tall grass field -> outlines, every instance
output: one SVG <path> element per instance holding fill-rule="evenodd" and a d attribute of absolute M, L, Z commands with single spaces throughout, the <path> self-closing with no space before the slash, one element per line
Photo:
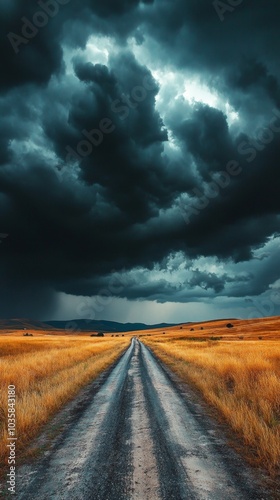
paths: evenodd
<path fill-rule="evenodd" d="M 234 326 L 230 331 L 225 326 L 225 322 L 210 323 L 191 326 L 185 326 L 178 331 L 173 329 L 162 332 L 154 336 L 143 336 L 142 340 L 151 348 L 158 358 L 171 368 L 180 378 L 198 389 L 209 404 L 217 409 L 229 425 L 250 449 L 251 457 L 256 464 L 263 466 L 273 474 L 279 472 L 280 455 L 280 323 L 278 318 L 270 321 L 233 322 Z"/>
<path fill-rule="evenodd" d="M 96 378 L 100 373 L 114 362 L 129 345 L 129 338 L 108 339 L 102 338 L 55 336 L 40 336 L 28 337 L 1 335 L 0 341 L 0 463 L 5 464 L 7 454 L 8 392 L 8 386 L 15 385 L 16 399 L 16 420 L 17 452 L 20 453 L 38 433 L 42 427 L 64 404 L 75 396 L 83 386 Z"/>

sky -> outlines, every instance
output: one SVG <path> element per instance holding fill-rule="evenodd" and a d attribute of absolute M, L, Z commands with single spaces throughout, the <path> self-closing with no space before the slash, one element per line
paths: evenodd
<path fill-rule="evenodd" d="M 218 318 L 251 318 L 280 314 L 280 163 L 280 74 L 279 1 L 218 0 L 86 0 L 79 2 L 72 0 L 0 0 L 0 318 L 22 317 L 43 320 L 84 318 L 147 323 L 197 321 Z"/>

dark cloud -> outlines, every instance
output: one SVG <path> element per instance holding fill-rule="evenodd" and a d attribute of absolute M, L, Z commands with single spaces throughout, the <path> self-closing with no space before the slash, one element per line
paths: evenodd
<path fill-rule="evenodd" d="M 280 207 L 279 196 L 280 113 L 279 70 L 278 2 L 270 2 L 270 9 L 264 9 L 261 1 L 254 2 L 254 10 L 244 1 L 220 21 L 212 1 L 150 1 L 128 0 L 96 2 L 88 0 L 80 6 L 73 2 L 51 3 L 57 13 L 47 14 L 46 26 L 35 30 L 21 18 L 35 21 L 41 8 L 37 3 L 18 0 L 0 8 L 1 49 L 0 119 L 0 232 L 10 234 L 0 245 L 1 267 L 1 316 L 31 315 L 37 318 L 51 316 L 58 306 L 57 292 L 75 295 L 98 295 L 117 271 L 126 279 L 126 284 L 116 294 L 123 298 L 165 301 L 209 300 L 214 296 L 237 297 L 266 293 L 280 275 L 278 266 L 267 266 L 266 259 L 256 261 L 262 266 L 258 273 L 254 252 L 269 244 L 269 238 L 278 236 Z M 181 85 L 193 79 L 218 96 L 212 105 L 185 101 Z M 219 271 L 193 264 L 201 257 L 218 259 Z M 239 271 L 235 280 L 233 272 L 248 263 L 251 272 Z M 178 255 L 182 255 L 186 262 L 180 279 L 181 262 Z M 25 41 L 9 36 L 9 32 L 25 36 Z M 232 122 L 233 110 L 239 118 Z M 86 46 L 92 36 L 95 44 Z M 173 256 L 173 266 L 170 270 L 170 256 Z"/>
<path fill-rule="evenodd" d="M 151 5 L 152 1 L 126 0 L 113 1 L 109 0 L 101 2 L 92 0 L 88 0 L 79 6 L 70 0 L 42 0 L 36 3 L 32 1 L 15 0 L 8 5 L 1 4 L 0 9 L 0 41 L 1 67 L 6 70 L 1 72 L 0 88 L 7 90 L 13 86 L 29 83 L 46 84 L 54 74 L 64 70 L 62 51 L 62 45 L 64 38 L 71 44 L 83 46 L 91 33 L 110 31 L 110 26 L 115 26 L 115 35 L 119 36 L 130 31 L 133 20 L 131 14 L 142 3 Z M 127 29 L 123 23 L 122 16 L 126 17 L 126 25 L 131 27 Z M 79 32 L 76 32 L 75 24 L 79 26 Z"/>
<path fill-rule="evenodd" d="M 159 40 L 167 56 L 172 53 L 172 62 L 182 65 L 191 66 L 195 69 L 199 69 L 202 73 L 220 68 L 224 74 L 245 57 L 253 57 L 263 59 L 272 67 L 277 58 L 276 47 L 279 43 L 278 32 L 278 18 L 280 7 L 277 0 L 271 0 L 269 9 L 264 7 L 261 1 L 254 2 L 254 13 L 249 2 L 244 1 L 224 15 L 224 22 L 220 21 L 212 1 L 198 0 L 191 0 L 187 2 L 183 0 L 176 0 L 172 2 L 167 0 L 156 4 L 154 8 L 147 15 L 148 30 L 153 31 L 153 37 Z"/>
<path fill-rule="evenodd" d="M 193 274 L 193 276 L 190 281 L 189 284 L 191 287 L 196 286 L 198 286 L 202 288 L 207 290 L 210 289 L 214 290 L 216 293 L 221 292 L 224 288 L 224 281 L 223 277 L 219 277 L 217 276 L 213 273 L 208 273 L 202 272 L 198 269 L 196 269 Z"/>
<path fill-rule="evenodd" d="M 7 90 L 12 87 L 27 83 L 33 83 L 42 84 L 47 82 L 53 73 L 59 71 L 62 63 L 62 51 L 57 39 L 57 31 L 53 31 L 53 19 L 49 18 L 49 20 L 45 27 L 40 29 L 33 24 L 33 16 L 40 11 L 38 5 L 31 1 L 24 2 L 19 1 L 0 6 L 0 30 L 1 34 L 0 41 L 1 67 L 5 70 L 1 72 L 0 88 Z"/>
<path fill-rule="evenodd" d="M 228 162 L 234 155 L 234 145 L 230 135 L 226 116 L 220 111 L 205 105 L 197 105 L 194 109 L 191 116 L 185 121 L 173 124 L 174 130 L 177 136 L 184 144 L 186 148 L 196 159 L 199 172 L 203 179 L 210 180 L 211 176 L 214 172 L 223 170 Z"/>

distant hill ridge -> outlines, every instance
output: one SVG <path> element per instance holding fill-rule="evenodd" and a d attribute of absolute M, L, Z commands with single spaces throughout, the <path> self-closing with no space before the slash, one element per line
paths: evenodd
<path fill-rule="evenodd" d="M 91 331 L 108 333 L 119 332 L 124 332 L 140 330 L 163 328 L 176 326 L 179 324 L 171 324 L 163 323 L 152 325 L 147 325 L 143 323 L 124 323 L 102 320 L 97 320 L 77 319 L 65 321 L 46 321 L 42 322 L 29 319 L 0 319 L 0 330 L 32 329 L 35 330 L 65 330 L 70 332 L 81 331 Z"/>
<path fill-rule="evenodd" d="M 50 321 L 44 322 L 54 328 L 71 330 L 71 326 L 73 329 L 74 327 L 83 331 L 112 332 L 126 332 L 131 331 L 151 329 L 162 328 L 166 328 L 169 326 L 176 326 L 176 324 L 171 324 L 163 323 L 152 325 L 147 325 L 143 323 L 122 323 L 110 321 L 102 320 L 94 320 L 77 319 L 70 321 Z"/>
<path fill-rule="evenodd" d="M 16 318 L 14 319 L 0 319 L 0 330 L 5 330 L 26 329 L 39 329 L 37 330 L 46 329 L 50 329 L 49 325 L 45 323 L 40 321 L 23 318 Z"/>

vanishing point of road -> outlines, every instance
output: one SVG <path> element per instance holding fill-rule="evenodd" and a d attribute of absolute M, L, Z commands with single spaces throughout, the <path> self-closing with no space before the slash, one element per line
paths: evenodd
<path fill-rule="evenodd" d="M 186 500 L 260 500 L 264 497 L 247 467 L 228 445 L 213 422 L 205 415 L 199 402 L 195 402 L 180 389 L 146 346 L 134 337 L 130 346 L 115 365 L 107 377 L 87 403 L 73 423 L 64 431 L 57 446 L 27 474 L 18 476 L 18 499 L 61 500 Z"/>

